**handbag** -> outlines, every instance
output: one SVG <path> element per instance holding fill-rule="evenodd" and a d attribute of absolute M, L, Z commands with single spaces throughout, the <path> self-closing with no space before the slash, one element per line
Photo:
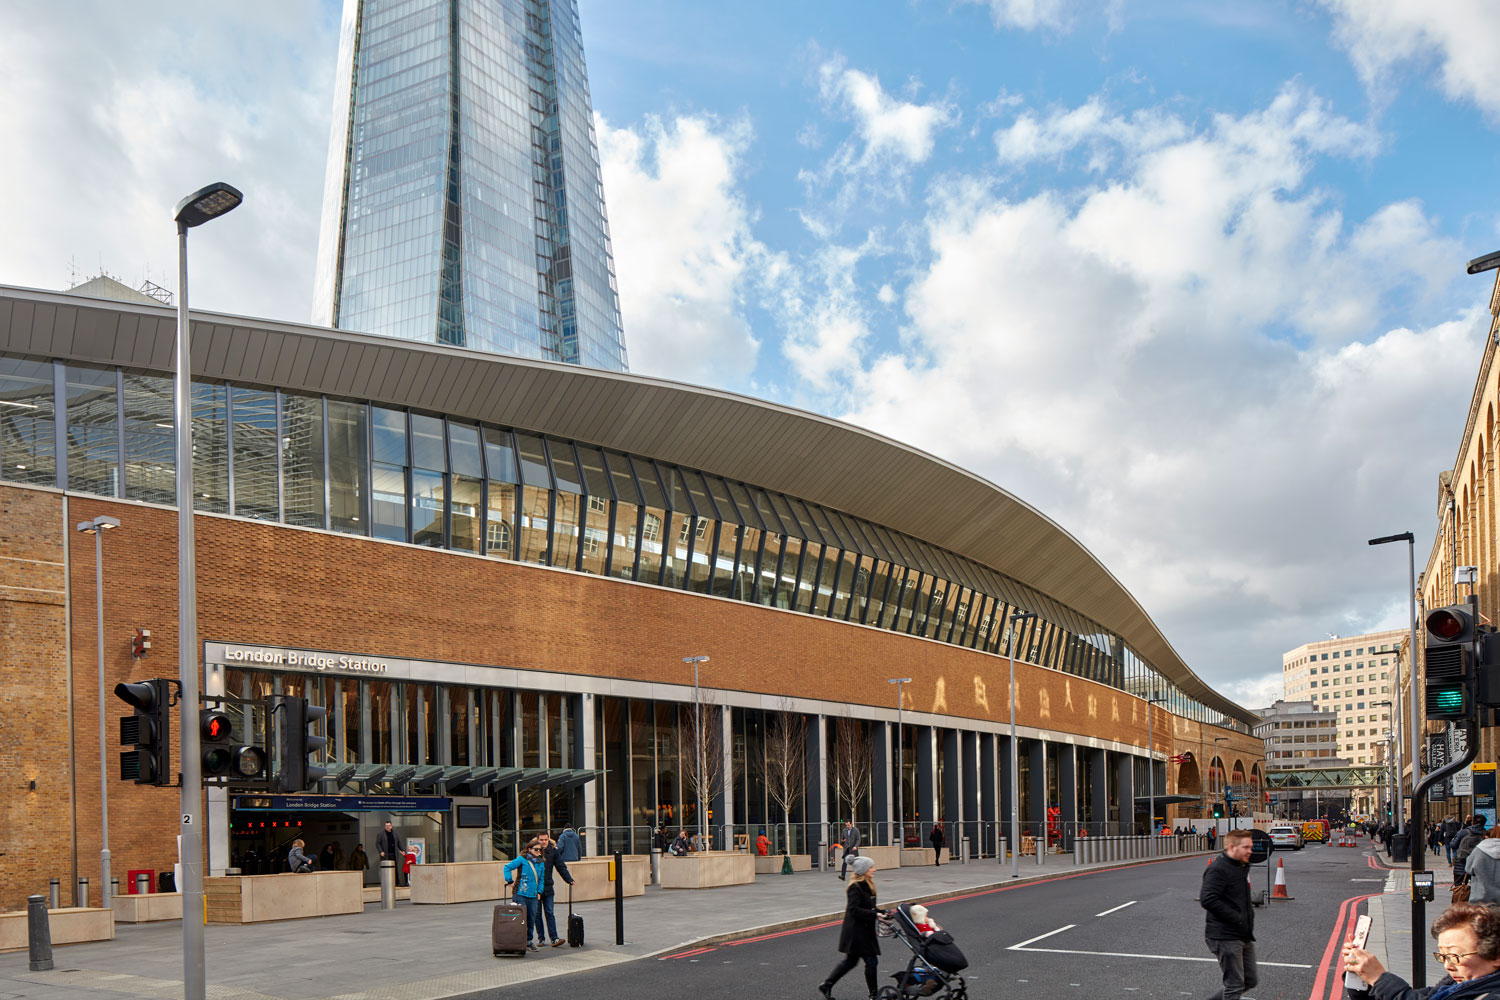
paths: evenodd
<path fill-rule="evenodd" d="M 1467 877 L 1463 881 L 1453 884 L 1450 890 L 1451 902 L 1455 903 L 1468 902 L 1470 897 L 1471 887 Z"/>

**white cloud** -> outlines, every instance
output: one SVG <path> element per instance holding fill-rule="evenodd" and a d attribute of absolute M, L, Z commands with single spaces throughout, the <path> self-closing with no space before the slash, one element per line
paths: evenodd
<path fill-rule="evenodd" d="M 992 19 L 996 26 L 1030 30 L 1043 27 L 1057 28 L 1062 26 L 1066 0 L 962 0 L 970 4 L 982 4 L 989 7 Z"/>
<path fill-rule="evenodd" d="M 614 128 L 596 115 L 596 128 L 612 235 L 625 335 L 632 371 L 698 382 L 743 383 L 755 366 L 759 345 L 742 310 L 746 293 L 775 263 L 751 233 L 752 216 L 739 189 L 743 156 L 752 136 L 747 121 L 722 123 L 707 117 L 647 118 L 639 127 Z"/>
<path fill-rule="evenodd" d="M 279 1 L 224 9 L 205 22 L 198 5 L 178 1 L 144 13 L 129 5 L 93 4 L 85 15 L 72 6 L 0 7 L 0 146 L 0 188 L 12 194 L 0 201 L 0 282 L 55 288 L 66 287 L 73 259 L 82 278 L 102 267 L 133 284 L 145 277 L 176 287 L 176 240 L 170 212 L 179 198 L 213 180 L 226 180 L 245 191 L 245 205 L 193 238 L 193 304 L 199 307 L 303 320 L 308 308 L 337 29 L 332 15 L 315 5 Z"/>
<path fill-rule="evenodd" d="M 1109 115 L 1101 98 L 1094 96 L 1077 108 L 1055 111 L 1042 119 L 1028 111 L 1021 113 L 1011 126 L 996 133 L 995 140 L 1001 162 L 1020 164 L 1039 159 L 1054 159 L 1085 143 L 1093 150 L 1088 167 L 1098 172 L 1110 164 L 1105 147 L 1115 145 L 1130 153 L 1139 153 L 1181 139 L 1187 132 L 1186 126 L 1178 119 L 1155 109 L 1139 110 L 1129 116 Z"/>
<path fill-rule="evenodd" d="M 819 170 L 803 170 L 798 175 L 813 200 L 824 201 L 823 192 L 832 187 L 833 194 L 823 207 L 835 216 L 845 213 L 858 199 L 904 199 L 912 168 L 926 162 L 933 154 L 938 132 L 959 122 L 957 108 L 945 98 L 926 102 L 894 96 L 885 89 L 878 77 L 849 67 L 841 56 L 825 60 L 817 70 L 820 97 L 829 112 L 853 123 L 853 134 L 840 143 Z M 919 88 L 914 80 L 908 84 L 909 98 Z M 818 226 L 834 226 L 832 221 L 820 220 Z"/>
<path fill-rule="evenodd" d="M 1320 159 L 1369 155 L 1379 140 L 1368 128 L 1335 115 L 1316 96 L 1290 89 L 1255 113 L 1217 116 L 1199 129 L 1159 115 L 1148 143 L 1107 113 L 1074 132 L 1088 141 L 1102 134 L 1125 154 L 1122 170 L 1099 185 L 1008 200 L 992 180 L 945 178 L 926 219 L 927 259 L 905 286 L 903 348 L 882 354 L 867 339 L 850 341 L 858 361 L 836 369 L 814 354 L 788 354 L 844 405 L 848 419 L 937 453 L 1010 489 L 1078 535 L 1142 601 L 1192 664 L 1212 680 L 1229 664 L 1279 664 L 1279 653 L 1310 635 L 1374 626 L 1389 605 L 1388 580 L 1344 571 L 1367 537 L 1393 530 L 1391 522 L 1429 493 L 1430 478 L 1412 470 L 1411 458 L 1452 437 L 1452 413 L 1431 400 L 1466 397 L 1487 315 L 1482 307 L 1423 326 L 1390 328 L 1388 294 L 1416 303 L 1440 301 L 1463 250 L 1442 236 L 1417 202 L 1397 202 L 1350 221 L 1308 180 Z"/>
<path fill-rule="evenodd" d="M 1472 101 L 1492 117 L 1500 117 L 1500 92 L 1493 86 L 1494 68 L 1500 61 L 1500 6 L 1488 0 L 1378 0 L 1320 0 L 1335 18 L 1335 40 L 1346 49 L 1365 84 L 1382 91 L 1390 87 L 1389 75 L 1399 64 L 1437 64 L 1443 92 L 1451 99 Z"/>

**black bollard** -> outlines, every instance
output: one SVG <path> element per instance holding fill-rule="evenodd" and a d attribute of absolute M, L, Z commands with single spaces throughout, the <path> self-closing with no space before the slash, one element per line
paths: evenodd
<path fill-rule="evenodd" d="M 624 897 L 623 882 L 623 856 L 621 852 L 614 852 L 615 893 L 615 930 L 616 944 L 621 946 L 625 944 L 624 935 L 623 902 Z"/>
<path fill-rule="evenodd" d="M 31 895 L 27 898 L 29 961 L 29 971 L 51 971 L 54 967 L 50 934 L 49 917 L 46 906 L 46 898 L 41 895 Z"/>

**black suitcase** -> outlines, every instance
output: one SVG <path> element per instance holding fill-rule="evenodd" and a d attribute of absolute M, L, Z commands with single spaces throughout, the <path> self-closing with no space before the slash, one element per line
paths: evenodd
<path fill-rule="evenodd" d="M 569 947 L 582 947 L 584 943 L 584 922 L 582 916 L 574 913 L 572 907 L 572 884 L 569 884 L 567 939 Z"/>
<path fill-rule="evenodd" d="M 492 951 L 495 956 L 508 955 L 526 956 L 527 950 L 527 918 L 525 905 L 508 900 L 494 906 L 492 922 Z"/>

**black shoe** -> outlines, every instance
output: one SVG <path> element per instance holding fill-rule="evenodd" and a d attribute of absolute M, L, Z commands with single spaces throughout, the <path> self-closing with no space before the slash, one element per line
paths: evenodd
<path fill-rule="evenodd" d="M 817 987 L 819 993 L 827 1000 L 833 1000 L 832 989 L 831 985 L 825 981 Z"/>
<path fill-rule="evenodd" d="M 841 874 L 836 877 L 841 881 L 845 880 L 845 875 Z"/>

